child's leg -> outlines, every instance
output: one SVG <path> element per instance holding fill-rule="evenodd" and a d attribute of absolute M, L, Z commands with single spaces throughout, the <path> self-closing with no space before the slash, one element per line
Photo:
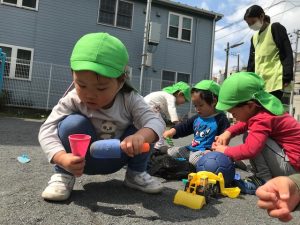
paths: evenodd
<path fill-rule="evenodd" d="M 54 167 L 56 173 L 53 175 L 48 183 L 48 185 L 43 192 L 41 196 L 45 199 L 55 201 L 62 201 L 68 199 L 72 191 L 75 182 L 75 178 L 72 174 L 60 167 L 56 165 Z M 64 147 L 67 152 L 71 152 L 68 137 L 70 134 L 79 133 L 87 134 L 91 136 L 91 142 L 96 140 L 96 134 L 93 127 L 91 123 L 85 116 L 78 114 L 73 114 L 68 116 L 58 124 L 58 134 Z"/>
<path fill-rule="evenodd" d="M 72 134 L 76 134 L 77 133 L 82 134 L 86 134 L 91 136 L 91 140 L 90 144 L 94 142 L 97 138 L 95 130 L 92 124 L 88 118 L 83 115 L 79 114 L 72 114 L 68 116 L 58 124 L 58 135 L 64 147 L 67 152 L 71 152 L 68 136 Z"/>
<path fill-rule="evenodd" d="M 159 149 L 163 146 L 165 145 L 165 141 L 163 137 L 159 137 L 159 140 L 155 143 L 154 147 L 155 149 Z"/>
<path fill-rule="evenodd" d="M 203 156 L 203 152 L 201 151 L 194 151 L 196 152 L 191 151 L 190 154 L 189 158 L 189 162 L 193 165 L 196 166 L 197 163 L 201 156 Z"/>
<path fill-rule="evenodd" d="M 92 138 L 91 143 L 98 140 L 97 139 L 96 133 L 92 124 L 90 120 L 84 116 L 79 114 L 71 114 L 58 124 L 58 134 L 67 152 L 71 152 L 68 137 L 70 134 L 79 133 L 89 134 Z M 128 162 L 129 158 L 126 154 L 121 154 L 121 158 L 109 159 L 100 159 L 91 157 L 90 152 L 91 151 L 87 151 L 85 159 L 86 159 L 86 165 L 85 163 L 84 173 L 89 175 L 102 174 L 110 174 L 115 172 L 121 169 Z M 65 173 L 70 174 L 59 166 L 55 166 L 56 172 L 61 173 Z M 126 136 L 130 135 L 127 131 L 124 131 L 128 133 Z M 129 127 L 129 132 L 131 132 L 130 129 Z"/>
<path fill-rule="evenodd" d="M 184 146 L 182 147 L 173 147 L 169 148 L 167 154 L 168 152 L 168 155 L 174 158 L 184 158 L 188 160 L 190 156 L 190 152 L 192 152 Z"/>
<path fill-rule="evenodd" d="M 69 135 L 78 133 L 81 134 L 87 134 L 91 136 L 91 140 L 90 144 L 97 140 L 95 129 L 90 121 L 90 120 L 83 115 L 79 114 L 72 114 L 68 116 L 58 124 L 58 135 L 66 151 L 66 152 L 71 153 L 70 143 L 69 142 L 69 138 L 68 140 Z M 72 175 L 61 167 L 55 165 L 54 170 L 55 168 L 55 172 L 60 173 L 65 173 L 71 175 Z M 89 151 L 88 150 L 86 155 L 88 155 Z"/>
<path fill-rule="evenodd" d="M 131 188 L 137 189 L 147 193 L 158 193 L 162 191 L 163 187 L 162 183 L 155 178 L 149 175 L 146 171 L 147 166 L 150 155 L 150 152 L 146 153 L 144 153 L 137 155 L 133 157 L 129 157 L 124 153 L 122 153 L 122 158 L 123 156 L 127 157 L 128 166 L 124 182 L 125 185 Z M 130 126 L 127 130 L 122 137 L 121 140 L 126 137 L 135 133 L 137 130 L 134 126 Z"/>
<path fill-rule="evenodd" d="M 124 153 L 122 151 L 122 158 L 123 156 L 126 160 L 126 163 L 128 163 L 128 168 L 129 168 L 134 171 L 142 172 L 146 171 L 147 165 L 149 159 L 150 153 L 144 153 L 137 155 L 133 157 L 129 157 Z M 130 125 L 122 136 L 121 139 L 122 140 L 127 137 L 127 136 L 132 135 L 137 132 L 137 130 L 132 124 L 131 127 Z"/>
<path fill-rule="evenodd" d="M 158 141 L 155 143 L 154 148 L 157 149 L 161 149 L 161 147 L 165 145 L 165 141 L 162 135 L 163 134 L 161 134 Z M 162 117 L 160 112 L 156 110 L 154 110 L 154 111 L 159 119 L 165 124 L 165 122 Z"/>
<path fill-rule="evenodd" d="M 273 140 L 269 138 L 266 143 L 265 147 L 261 152 L 260 154 L 255 157 L 256 158 L 249 160 L 252 165 L 256 173 L 256 176 L 263 179 L 263 180 L 267 181 L 274 177 L 279 176 L 287 176 L 296 173 L 295 169 L 292 167 L 283 149 Z"/>

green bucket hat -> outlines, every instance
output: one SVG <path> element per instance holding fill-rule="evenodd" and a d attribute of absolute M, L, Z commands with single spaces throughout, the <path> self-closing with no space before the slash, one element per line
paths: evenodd
<path fill-rule="evenodd" d="M 218 96 L 219 94 L 220 86 L 215 81 L 211 80 L 203 80 L 201 81 L 195 85 L 193 86 L 192 91 L 193 89 L 206 90 L 211 92 L 215 95 Z"/>
<path fill-rule="evenodd" d="M 71 67 L 73 71 L 87 70 L 92 71 L 103 76 L 111 78 L 116 78 L 122 75 L 125 71 L 125 67 L 128 63 L 128 58 L 129 58 L 127 50 L 124 44 L 117 38 L 106 33 L 91 33 L 83 36 L 78 40 L 74 47 L 70 60 Z"/>
<path fill-rule="evenodd" d="M 219 94 L 219 98 L 216 107 L 218 110 L 227 111 L 235 106 L 240 103 L 246 102 L 253 99 L 258 101 L 264 108 L 270 112 L 275 115 L 281 115 L 285 112 L 282 104 L 279 99 L 264 90 L 264 80 L 259 76 L 254 73 L 250 72 L 240 72 L 232 75 L 225 80 L 221 86 Z"/>
<path fill-rule="evenodd" d="M 172 86 L 168 86 L 162 89 L 164 91 L 170 94 L 173 94 L 178 91 L 182 92 L 186 101 L 190 101 L 191 95 L 190 90 L 191 92 L 191 87 L 186 83 L 181 81 L 177 83 L 176 83 L 173 85 Z"/>

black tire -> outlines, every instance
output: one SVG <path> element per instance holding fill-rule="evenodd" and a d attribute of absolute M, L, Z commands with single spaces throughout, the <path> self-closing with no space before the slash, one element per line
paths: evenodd
<path fill-rule="evenodd" d="M 196 194 L 199 195 L 204 196 L 207 197 L 205 196 L 207 192 L 204 187 L 200 186 L 198 186 L 196 190 Z"/>
<path fill-rule="evenodd" d="M 188 189 L 190 181 L 189 183 L 188 181 L 185 185 L 184 191 L 186 191 Z"/>
<path fill-rule="evenodd" d="M 212 186 L 212 191 L 211 189 L 212 193 L 212 197 L 214 197 L 214 198 L 218 196 L 220 194 L 220 190 L 219 183 L 216 184 Z"/>

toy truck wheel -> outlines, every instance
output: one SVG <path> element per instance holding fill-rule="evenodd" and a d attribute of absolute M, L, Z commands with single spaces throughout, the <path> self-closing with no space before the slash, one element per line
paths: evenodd
<path fill-rule="evenodd" d="M 218 183 L 212 186 L 212 195 L 213 197 L 217 197 L 219 195 L 220 191 L 219 183 Z"/>
<path fill-rule="evenodd" d="M 185 185 L 184 191 L 188 191 L 186 190 L 188 189 L 190 181 L 189 183 L 188 181 Z"/>
<path fill-rule="evenodd" d="M 201 186 L 198 186 L 196 190 L 196 194 L 199 195 L 205 196 L 206 192 L 205 187 Z"/>

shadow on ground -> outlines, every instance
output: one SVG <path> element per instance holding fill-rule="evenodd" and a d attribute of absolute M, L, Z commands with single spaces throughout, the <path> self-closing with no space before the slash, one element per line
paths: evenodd
<path fill-rule="evenodd" d="M 84 190 L 73 190 L 70 201 L 78 205 L 89 208 L 93 212 L 99 212 L 113 216 L 125 216 L 133 218 L 139 218 L 152 221 L 159 220 L 174 222 L 179 222 L 195 220 L 200 218 L 215 217 L 220 213 L 214 206 L 214 204 L 220 204 L 218 200 L 214 199 L 201 210 L 192 210 L 181 206 L 177 206 L 172 203 L 176 190 L 168 188 L 165 188 L 162 194 L 151 195 L 125 187 L 124 186 L 122 181 L 118 180 L 111 180 L 103 183 L 94 182 L 83 185 Z M 153 211 L 158 216 L 148 215 L 150 216 L 141 215 L 137 215 L 136 211 L 127 206 L 141 203 L 143 208 Z"/>

